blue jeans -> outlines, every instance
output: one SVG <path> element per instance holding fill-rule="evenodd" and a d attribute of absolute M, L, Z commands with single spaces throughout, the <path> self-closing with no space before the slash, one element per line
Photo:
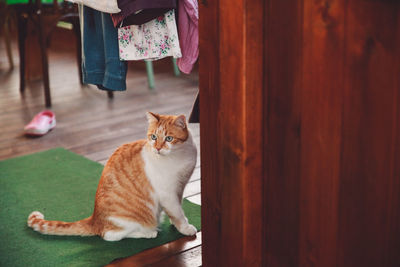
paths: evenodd
<path fill-rule="evenodd" d="M 126 84 L 127 62 L 119 60 L 118 30 L 114 26 L 110 15 L 85 6 L 79 6 L 79 8 L 82 36 L 82 63 L 83 81 L 84 83 L 97 85 L 99 89 L 117 91 L 121 91 L 126 90 Z"/>

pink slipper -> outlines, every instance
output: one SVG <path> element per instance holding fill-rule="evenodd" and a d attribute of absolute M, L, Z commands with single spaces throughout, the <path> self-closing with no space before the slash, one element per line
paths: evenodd
<path fill-rule="evenodd" d="M 41 136 L 45 134 L 55 127 L 56 125 L 55 113 L 49 110 L 45 110 L 35 115 L 35 116 L 30 123 L 25 126 L 24 128 L 25 134 L 30 135 Z"/>

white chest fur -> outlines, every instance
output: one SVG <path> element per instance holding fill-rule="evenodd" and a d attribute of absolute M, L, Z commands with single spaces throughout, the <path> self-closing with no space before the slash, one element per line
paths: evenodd
<path fill-rule="evenodd" d="M 181 144 L 167 155 L 162 155 L 154 153 L 152 150 L 145 146 L 142 151 L 142 155 L 144 162 L 144 166 L 145 172 L 154 189 L 158 199 L 162 198 L 164 196 L 170 196 L 174 195 L 181 197 L 185 186 L 193 172 L 197 158 L 197 150 L 190 133 L 188 139 L 182 144 Z"/>

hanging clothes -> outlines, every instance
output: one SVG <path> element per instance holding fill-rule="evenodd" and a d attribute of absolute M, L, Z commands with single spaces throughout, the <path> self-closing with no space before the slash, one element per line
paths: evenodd
<path fill-rule="evenodd" d="M 82 63 L 83 81 L 84 83 L 97 85 L 99 89 L 117 91 L 126 90 L 126 83 L 127 63 L 119 60 L 118 31 L 113 25 L 110 15 L 105 13 L 100 12 L 89 7 L 80 5 L 79 8 L 82 37 Z"/>
<path fill-rule="evenodd" d="M 176 8 L 176 0 L 118 0 L 118 6 L 121 10 L 121 12 L 116 14 L 112 14 L 112 19 L 115 27 L 123 27 L 131 25 L 141 25 L 146 23 L 158 17 L 164 15 L 168 11 Z"/>
<path fill-rule="evenodd" d="M 66 0 L 69 2 L 80 4 L 87 6 L 99 11 L 107 13 L 118 13 L 121 11 L 118 7 L 117 0 Z"/>
<path fill-rule="evenodd" d="M 157 60 L 169 56 L 176 58 L 181 57 L 181 51 L 180 49 L 174 10 L 170 10 L 162 16 L 155 19 L 142 25 L 133 25 L 121 28 L 118 29 L 118 37 L 120 57 L 121 60 L 141 60 L 145 59 L 150 60 Z"/>
<path fill-rule="evenodd" d="M 199 48 L 198 19 L 198 4 L 197 0 L 180 0 L 178 4 L 179 13 L 179 17 L 178 24 L 180 45 L 182 53 L 182 57 L 177 60 L 177 64 L 180 70 L 184 73 L 189 74 L 197 60 L 199 52 Z"/>

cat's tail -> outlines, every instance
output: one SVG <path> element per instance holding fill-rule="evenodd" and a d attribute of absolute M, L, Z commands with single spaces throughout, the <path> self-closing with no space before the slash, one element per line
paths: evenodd
<path fill-rule="evenodd" d="M 30 227 L 34 230 L 39 232 L 43 234 L 52 235 L 71 235 L 88 236 L 95 235 L 90 224 L 90 217 L 83 220 L 78 221 L 74 222 L 50 221 L 44 219 L 44 215 L 38 211 L 34 211 L 29 215 L 27 223 L 29 227 Z"/>

